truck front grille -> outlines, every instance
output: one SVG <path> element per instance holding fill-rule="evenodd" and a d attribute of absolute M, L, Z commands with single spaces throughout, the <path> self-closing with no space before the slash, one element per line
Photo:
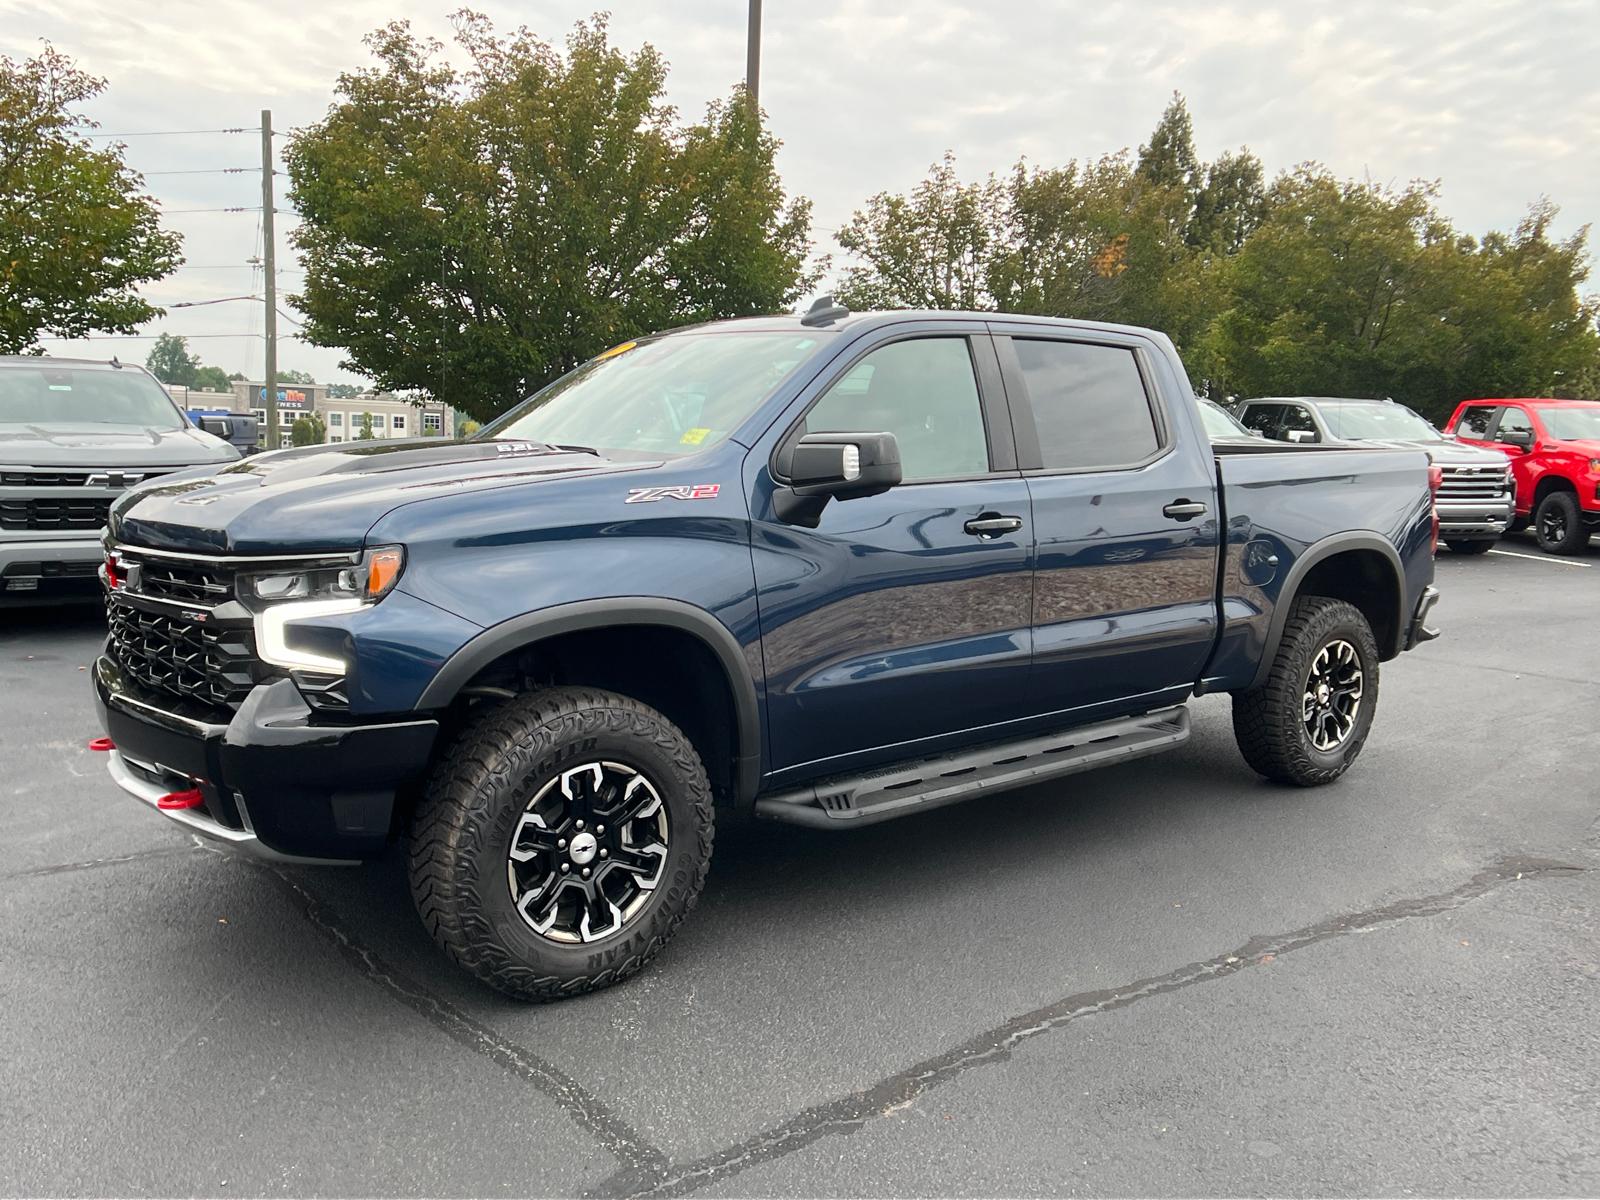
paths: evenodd
<path fill-rule="evenodd" d="M 107 606 L 111 654 L 131 679 L 146 689 L 218 707 L 238 708 L 255 684 L 269 675 L 256 655 L 251 625 L 210 627 L 185 616 L 142 609 L 114 595 Z"/>
<path fill-rule="evenodd" d="M 35 498 L 19 499 L 7 498 L 0 501 L 0 528 L 8 530 L 74 530 L 93 531 L 105 527 L 109 514 L 111 499 L 93 499 Z"/>
<path fill-rule="evenodd" d="M 1510 475 L 1509 470 L 1498 468 L 1463 468 L 1444 465 L 1442 469 L 1442 480 L 1438 495 L 1438 501 L 1499 501 L 1505 498 L 1509 487 Z"/>
<path fill-rule="evenodd" d="M 141 593 L 159 598 L 213 605 L 225 602 L 234 596 L 234 572 L 218 565 L 200 562 L 147 560 L 141 565 L 139 588 Z"/>

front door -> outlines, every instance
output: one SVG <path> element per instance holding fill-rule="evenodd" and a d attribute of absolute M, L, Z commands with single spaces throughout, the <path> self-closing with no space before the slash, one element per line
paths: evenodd
<path fill-rule="evenodd" d="M 892 432 L 899 443 L 905 483 L 880 495 L 828 503 L 815 530 L 778 522 L 770 510 L 772 480 L 763 466 L 752 491 L 754 558 L 766 678 L 771 766 L 796 778 L 909 755 L 955 735 L 1022 716 L 1027 708 L 1032 534 L 1027 486 L 1015 470 L 992 347 L 986 335 L 906 337 L 867 351 L 842 368 L 786 439 L 821 431 Z"/>
<path fill-rule="evenodd" d="M 1033 607 L 1035 704 L 1039 712 L 1131 710 L 1176 698 L 1196 680 L 1215 640 L 1219 526 L 1211 447 L 1188 444 L 1199 436 L 1161 398 L 1153 355 L 1132 342 L 1100 344 L 1020 333 L 997 340 L 1017 432 L 1018 456 L 1030 488 L 1037 545 Z"/>

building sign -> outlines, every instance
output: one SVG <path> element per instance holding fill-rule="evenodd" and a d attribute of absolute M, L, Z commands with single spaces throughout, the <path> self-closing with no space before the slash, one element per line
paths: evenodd
<path fill-rule="evenodd" d="M 289 409 L 304 410 L 311 407 L 306 393 L 296 390 L 288 390 L 280 389 L 277 394 L 277 404 L 280 409 Z M 256 399 L 264 406 L 266 399 L 266 388 L 257 389 Z"/>

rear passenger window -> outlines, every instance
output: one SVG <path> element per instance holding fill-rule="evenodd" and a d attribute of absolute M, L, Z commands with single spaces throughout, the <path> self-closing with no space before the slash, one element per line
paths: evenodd
<path fill-rule="evenodd" d="M 1034 417 L 1044 468 L 1053 469 L 1108 467 L 1137 463 L 1155 453 L 1159 443 L 1149 399 L 1132 349 L 1069 342 L 1015 338 L 1013 343 L 1023 374 Z"/>
<path fill-rule="evenodd" d="M 1489 427 L 1496 410 L 1495 406 L 1473 406 L 1466 409 L 1454 430 L 1459 436 L 1481 440 L 1487 440 Z"/>

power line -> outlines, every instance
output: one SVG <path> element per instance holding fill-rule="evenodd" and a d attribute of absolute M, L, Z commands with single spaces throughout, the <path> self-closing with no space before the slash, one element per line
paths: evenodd
<path fill-rule="evenodd" d="M 258 301 L 262 298 L 258 295 L 246 295 L 195 302 L 166 302 L 161 306 L 167 308 L 186 308 L 212 305 L 237 301 Z"/>
<path fill-rule="evenodd" d="M 210 173 L 242 173 L 259 171 L 260 167 L 233 167 L 217 169 L 195 169 L 150 171 L 141 173 L 145 175 L 180 175 Z"/>
<path fill-rule="evenodd" d="M 260 132 L 259 127 L 236 127 L 232 128 L 201 130 L 157 131 L 146 131 L 110 134 L 88 134 L 84 136 L 113 139 L 131 137 L 158 136 L 181 136 L 207 134 L 231 134 Z"/>
<path fill-rule="evenodd" d="M 87 335 L 69 338 L 52 335 L 43 335 L 40 340 L 52 340 L 70 342 L 86 340 L 157 340 L 162 334 L 151 334 L 119 335 Z M 189 339 L 210 338 L 244 338 L 260 340 L 263 335 L 256 333 L 204 333 L 198 334 L 179 335 Z M 278 340 L 294 340 L 296 335 L 279 335 Z"/>

